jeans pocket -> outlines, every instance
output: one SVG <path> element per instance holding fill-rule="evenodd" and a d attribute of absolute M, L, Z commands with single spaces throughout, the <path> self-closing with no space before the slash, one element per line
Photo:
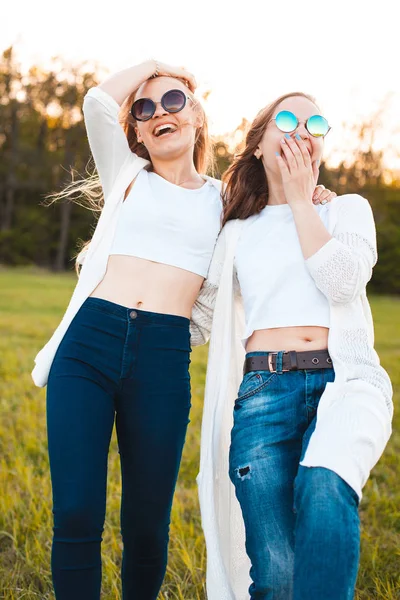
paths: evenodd
<path fill-rule="evenodd" d="M 271 373 L 268 371 L 251 371 L 245 374 L 239 388 L 237 398 L 235 402 L 235 406 L 240 403 L 244 400 L 255 395 L 257 393 L 266 387 L 272 380 L 276 375 L 276 373 Z"/>

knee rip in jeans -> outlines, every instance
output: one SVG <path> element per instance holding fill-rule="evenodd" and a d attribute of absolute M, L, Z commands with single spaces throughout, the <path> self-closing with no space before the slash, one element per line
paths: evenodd
<path fill-rule="evenodd" d="M 242 480 L 251 478 L 251 469 L 249 465 L 245 466 L 236 468 L 235 471 L 238 478 Z"/>

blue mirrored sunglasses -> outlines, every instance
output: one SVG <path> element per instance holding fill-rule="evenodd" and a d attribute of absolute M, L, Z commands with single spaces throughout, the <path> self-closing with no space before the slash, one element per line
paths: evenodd
<path fill-rule="evenodd" d="M 317 115 L 313 115 L 304 122 L 307 130 L 313 137 L 325 137 L 331 128 L 328 123 L 328 122 L 323 116 Z M 289 133 L 295 131 L 301 122 L 298 119 L 291 111 L 281 111 L 270 121 L 275 121 L 276 125 L 282 132 Z"/>

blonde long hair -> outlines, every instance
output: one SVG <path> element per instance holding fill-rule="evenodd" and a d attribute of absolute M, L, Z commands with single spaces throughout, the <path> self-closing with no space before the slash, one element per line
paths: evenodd
<path fill-rule="evenodd" d="M 104 196 L 99 176 L 95 167 L 91 171 L 88 165 L 85 170 L 87 176 L 76 179 L 77 172 L 73 169 L 70 170 L 71 180 L 61 191 L 49 194 L 45 196 L 44 204 L 48 206 L 58 201 L 71 201 L 100 215 L 104 204 Z M 202 118 L 202 124 L 198 129 L 195 141 L 193 159 L 197 173 L 214 173 L 215 163 L 212 148 L 212 143 L 209 134 L 207 118 L 203 106 L 196 98 L 195 104 L 201 112 Z M 138 142 L 135 129 L 136 122 L 130 112 L 131 107 L 139 87 L 127 97 L 122 105 L 119 115 L 119 121 L 126 135 L 131 151 L 140 157 L 152 161 L 147 149 L 143 144 Z M 76 271 L 79 275 L 79 268 L 80 260 L 90 244 L 90 240 L 82 243 L 78 253 L 74 256 Z M 182 79 L 174 77 L 173 79 L 178 79 L 184 83 L 187 83 Z M 186 92 L 192 95 L 190 91 Z"/>

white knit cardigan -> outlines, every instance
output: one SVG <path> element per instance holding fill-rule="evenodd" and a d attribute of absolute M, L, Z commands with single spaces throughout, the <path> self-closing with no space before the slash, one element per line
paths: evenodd
<path fill-rule="evenodd" d="M 316 427 L 301 465 L 310 467 L 319 466 L 333 470 L 353 488 L 360 498 L 371 469 L 379 459 L 390 437 L 393 408 L 391 383 L 373 347 L 373 327 L 371 313 L 366 294 L 366 286 L 377 258 L 375 227 L 371 208 L 367 200 L 357 195 L 347 195 L 333 199 L 329 206 L 329 230 L 333 238 L 305 262 L 317 286 L 328 299 L 330 306 L 330 326 L 328 347 L 335 371 L 335 381 L 327 384 L 319 403 Z M 196 319 L 206 340 L 211 331 L 202 428 L 200 470 L 197 478 L 203 527 L 207 548 L 207 600 L 243 600 L 248 597 L 250 563 L 245 551 L 245 533 L 240 507 L 228 474 L 228 460 L 231 430 L 233 423 L 233 406 L 241 380 L 245 353 L 241 341 L 244 329 L 244 313 L 234 262 L 236 245 L 243 227 L 258 216 L 244 220 L 234 220 L 227 223 L 219 236 L 208 275 L 195 306 Z"/>
<path fill-rule="evenodd" d="M 92 87 L 84 97 L 83 110 L 88 138 L 104 193 L 104 205 L 89 246 L 77 259 L 82 266 L 80 276 L 62 320 L 50 339 L 35 357 L 35 366 L 32 372 L 33 381 L 39 387 L 45 387 L 53 359 L 61 341 L 74 317 L 83 303 L 104 277 L 107 267 L 108 258 L 125 192 L 129 185 L 141 170 L 149 165 L 149 161 L 139 157 L 130 150 L 126 136 L 119 122 L 120 106 L 111 96 L 98 87 Z M 191 346 L 204 343 L 204 335 L 200 327 L 192 320 L 191 325 Z M 217 190 L 221 191 L 221 181 L 202 175 L 211 182 Z M 202 317 L 202 313 L 197 311 L 198 316 Z"/>

